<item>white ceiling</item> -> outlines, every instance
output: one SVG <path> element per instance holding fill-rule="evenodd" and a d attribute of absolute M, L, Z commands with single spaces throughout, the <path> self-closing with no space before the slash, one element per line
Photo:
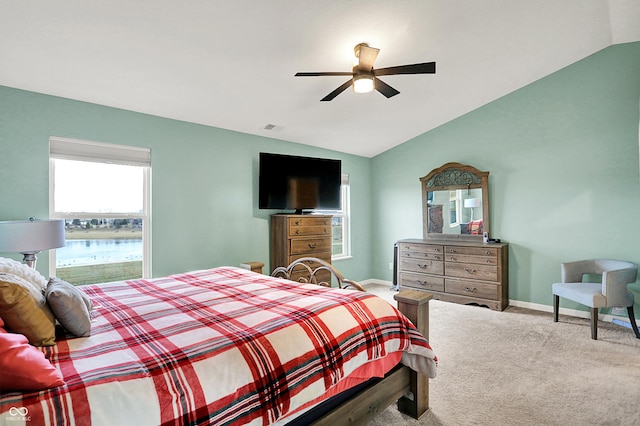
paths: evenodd
<path fill-rule="evenodd" d="M 71 0 L 0 0 L 0 81 L 2 85 L 305 144 L 370 157 L 376 155 L 613 44 L 640 40 L 640 0 L 270 0 L 121 0 L 101 1 Z M 348 89 L 330 102 L 318 101 L 345 81 L 345 77 L 293 77 L 297 71 L 350 71 L 354 62 L 353 47 L 362 41 L 381 49 L 375 67 L 437 61 L 437 74 L 390 76 L 381 78 L 402 93 L 388 100 L 379 93 L 357 94 Z M 263 128 L 268 124 L 277 125 L 272 131 Z"/>

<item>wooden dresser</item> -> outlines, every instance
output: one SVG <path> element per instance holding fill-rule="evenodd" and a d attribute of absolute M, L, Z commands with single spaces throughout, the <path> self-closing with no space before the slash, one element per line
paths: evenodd
<path fill-rule="evenodd" d="M 477 304 L 501 311 L 507 307 L 509 302 L 508 289 L 508 243 L 493 243 L 483 244 L 482 242 L 423 239 L 398 240 L 398 283 L 402 289 L 414 289 L 426 291 L 434 295 L 435 299 L 465 304 Z"/>
<path fill-rule="evenodd" d="M 270 267 L 272 272 L 276 267 L 282 266 L 286 267 L 293 261 L 303 257 L 315 257 L 331 264 L 332 215 L 310 215 L 276 214 L 271 216 Z M 317 278 L 331 280 L 330 271 L 321 271 Z M 300 271 L 298 275 L 294 274 L 291 278 L 297 280 L 304 271 Z M 308 265 L 313 269 L 320 265 Z M 326 277 L 320 274 L 326 272 Z"/>

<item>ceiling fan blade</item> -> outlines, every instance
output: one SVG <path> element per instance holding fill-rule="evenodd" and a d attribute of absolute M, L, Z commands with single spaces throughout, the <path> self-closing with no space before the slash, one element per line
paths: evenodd
<path fill-rule="evenodd" d="M 381 93 L 387 98 L 389 98 L 396 95 L 400 93 L 400 92 L 395 89 L 376 77 L 374 80 L 375 89 L 379 91 Z"/>
<path fill-rule="evenodd" d="M 350 79 L 339 87 L 333 91 L 323 98 L 322 97 L 321 101 L 330 101 L 332 100 L 338 95 L 344 91 L 349 87 L 352 85 L 352 79 Z"/>
<path fill-rule="evenodd" d="M 347 76 L 351 76 L 354 74 L 351 72 L 299 72 L 294 75 L 297 76 Z"/>
<path fill-rule="evenodd" d="M 426 63 L 422 63 L 398 66 L 376 69 L 373 71 L 376 76 L 390 75 L 405 74 L 417 74 L 436 73 L 436 62 L 428 62 Z"/>
<path fill-rule="evenodd" d="M 369 71 L 371 70 L 380 50 L 380 49 L 370 47 L 364 44 L 360 44 L 358 48 L 359 50 L 358 59 L 359 57 L 359 63 L 358 68 L 361 70 Z"/>

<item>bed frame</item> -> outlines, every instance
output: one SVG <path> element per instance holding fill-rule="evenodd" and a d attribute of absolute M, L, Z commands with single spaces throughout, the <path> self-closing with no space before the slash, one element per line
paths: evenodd
<path fill-rule="evenodd" d="M 333 426 L 337 424 L 352 425 L 362 425 L 375 417 L 395 401 L 397 401 L 398 410 L 416 419 L 420 418 L 429 408 L 428 378 L 400 364 L 383 378 L 370 381 L 355 394 L 337 403 L 329 403 L 323 411 L 321 406 L 313 410 L 315 419 L 308 424 Z M 293 270 L 303 268 L 308 271 L 309 277 L 298 280 L 302 282 L 307 282 L 330 287 L 330 283 L 317 281 L 317 272 L 328 269 L 340 288 L 352 287 L 361 291 L 366 291 L 363 286 L 354 281 L 346 279 L 332 265 L 320 259 L 307 257 L 296 260 L 286 267 L 275 268 L 271 275 L 290 278 Z M 429 302 L 433 296 L 427 292 L 407 290 L 394 295 L 399 310 L 408 318 L 427 339 L 429 338 Z"/>

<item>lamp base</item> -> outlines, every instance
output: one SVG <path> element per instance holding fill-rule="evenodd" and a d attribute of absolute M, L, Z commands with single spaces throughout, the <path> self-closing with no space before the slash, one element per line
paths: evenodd
<path fill-rule="evenodd" d="M 40 252 L 38 251 L 34 252 L 22 252 L 23 256 L 23 263 L 34 269 L 36 268 L 37 256 L 37 254 Z"/>

